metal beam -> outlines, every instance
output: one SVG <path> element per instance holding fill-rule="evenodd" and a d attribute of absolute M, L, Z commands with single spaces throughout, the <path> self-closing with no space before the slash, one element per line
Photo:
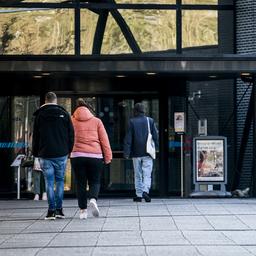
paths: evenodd
<path fill-rule="evenodd" d="M 246 60 L 243 58 L 191 58 L 170 58 L 160 57 L 154 58 L 153 56 L 144 58 L 137 58 L 131 57 L 125 58 L 113 56 L 94 58 L 77 58 L 73 56 L 67 57 L 32 56 L 28 57 L 20 56 L 0 56 L 0 72 L 18 71 L 27 72 L 44 72 L 42 71 L 57 72 L 65 71 L 72 72 L 149 72 L 153 72 L 179 75 L 188 74 L 236 74 L 239 76 L 241 72 L 250 72 L 254 73 L 256 70 L 256 57 L 251 58 L 247 57 Z"/>

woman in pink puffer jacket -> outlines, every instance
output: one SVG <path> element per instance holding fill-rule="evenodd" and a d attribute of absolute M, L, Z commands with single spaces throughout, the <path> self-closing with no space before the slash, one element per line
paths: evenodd
<path fill-rule="evenodd" d="M 88 180 L 90 198 L 89 207 L 91 208 L 93 216 L 98 217 L 99 215 L 99 210 L 97 205 L 97 201 L 100 188 L 100 178 L 103 167 L 103 162 L 108 165 L 112 159 L 112 153 L 107 133 L 101 120 L 93 115 L 90 110 L 90 106 L 82 99 L 80 97 L 77 101 L 77 108 L 72 117 L 72 121 L 75 133 L 75 140 L 72 152 L 70 156 L 71 160 L 72 170 L 74 170 L 77 187 L 78 204 L 80 209 L 80 219 L 87 219 L 87 193 L 86 188 Z"/>

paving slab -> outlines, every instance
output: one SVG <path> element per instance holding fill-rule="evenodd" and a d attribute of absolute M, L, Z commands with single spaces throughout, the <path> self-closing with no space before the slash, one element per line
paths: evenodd
<path fill-rule="evenodd" d="M 189 240 L 192 245 L 231 245 L 235 243 L 221 232 L 219 231 L 183 231 L 184 236 Z"/>
<path fill-rule="evenodd" d="M 204 256 L 252 256 L 252 254 L 246 249 L 240 246 L 197 246 L 198 251 Z"/>
<path fill-rule="evenodd" d="M 143 245 L 143 242 L 139 231 L 131 231 L 121 232 L 117 231 L 119 232 L 101 232 L 99 237 L 97 245 L 100 246 L 130 246 Z"/>
<path fill-rule="evenodd" d="M 215 229 L 213 227 L 207 220 L 204 216 L 173 216 L 174 221 L 177 226 L 179 230 L 211 230 Z"/>
<path fill-rule="evenodd" d="M 94 248 L 92 255 L 95 256 L 147 256 L 146 252 L 145 251 L 145 247 L 143 246 L 128 246 L 126 247 L 121 246 L 117 247 L 98 247 Z"/>
<path fill-rule="evenodd" d="M 256 231 L 244 230 L 242 231 L 222 231 L 223 234 L 235 243 L 239 245 L 249 245 L 256 246 Z"/>
<path fill-rule="evenodd" d="M 23 248 L 21 247 L 30 248 L 39 248 L 47 246 L 54 236 L 58 235 L 54 233 L 41 233 L 36 235 L 34 234 L 20 234 L 12 236 L 12 237 L 4 242 L 0 245 L 0 248 Z M 1 249 L 0 252 L 1 254 Z"/>
<path fill-rule="evenodd" d="M 50 247 L 72 247 L 91 246 L 95 246 L 96 244 L 100 233 L 98 232 L 69 232 L 67 233 L 60 233 L 55 236 L 48 245 Z"/>
<path fill-rule="evenodd" d="M 183 256 L 196 256 L 200 255 L 196 248 L 192 246 L 147 246 L 147 255 L 150 256 L 157 256 L 155 255 L 168 256 L 174 255 Z"/>
<path fill-rule="evenodd" d="M 188 240 L 183 236 L 182 232 L 178 231 L 167 231 L 163 230 L 165 231 L 143 231 L 142 234 L 143 239 L 145 244 L 148 245 L 185 245 L 189 244 Z"/>
<path fill-rule="evenodd" d="M 139 217 L 129 217 L 123 218 L 125 217 L 122 217 L 118 218 L 107 218 L 102 230 L 105 231 L 123 231 L 138 230 L 140 229 L 139 224 Z"/>
<path fill-rule="evenodd" d="M 177 227 L 172 217 L 170 216 L 162 216 L 161 218 L 155 217 L 140 217 L 140 226 L 141 230 L 177 230 Z"/>

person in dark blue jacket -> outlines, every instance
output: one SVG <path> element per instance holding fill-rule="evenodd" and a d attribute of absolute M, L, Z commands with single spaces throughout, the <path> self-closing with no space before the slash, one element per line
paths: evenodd
<path fill-rule="evenodd" d="M 134 107 L 134 117 L 130 119 L 129 124 L 128 130 L 124 140 L 124 158 L 128 159 L 130 157 L 132 158 L 133 162 L 135 183 L 136 197 L 132 200 L 136 202 L 141 202 L 143 197 L 147 203 L 152 201 L 149 195 L 149 191 L 151 186 L 151 175 L 153 167 L 153 160 L 151 156 L 146 152 L 146 146 L 148 134 L 148 124 L 147 117 L 149 121 L 150 130 L 157 149 L 158 145 L 158 131 L 152 118 L 145 116 L 145 108 L 143 103 L 136 103 Z"/>

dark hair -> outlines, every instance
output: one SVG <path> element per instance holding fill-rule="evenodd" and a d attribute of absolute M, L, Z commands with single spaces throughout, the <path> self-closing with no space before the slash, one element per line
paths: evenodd
<path fill-rule="evenodd" d="M 57 98 L 57 97 L 55 93 L 53 92 L 47 92 L 45 96 L 45 101 L 49 102 L 53 102 L 58 99 Z"/>
<path fill-rule="evenodd" d="M 134 113 L 135 115 L 144 114 L 145 112 L 145 108 L 143 103 L 136 103 L 134 106 Z"/>
<path fill-rule="evenodd" d="M 92 113 L 92 114 L 96 114 L 95 113 L 94 109 L 92 105 L 89 101 L 90 100 L 85 100 L 82 98 L 78 98 L 76 101 L 76 107 L 80 107 L 83 106 L 89 109 Z"/>

